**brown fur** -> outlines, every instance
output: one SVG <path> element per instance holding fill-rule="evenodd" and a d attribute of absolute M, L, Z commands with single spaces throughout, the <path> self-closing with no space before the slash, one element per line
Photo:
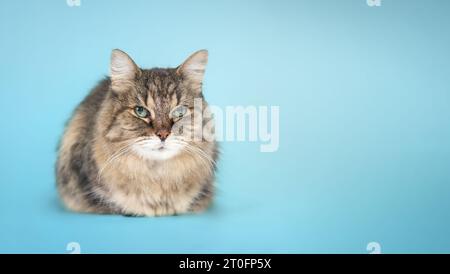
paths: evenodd
<path fill-rule="evenodd" d="M 192 119 L 188 118 L 178 121 L 170 116 L 170 111 L 179 105 L 183 105 L 193 111 L 195 97 L 203 100 L 203 108 L 207 106 L 201 91 L 202 78 L 207 58 L 207 51 L 200 51 L 192 55 L 185 63 L 174 69 L 156 69 L 142 70 L 124 53 L 115 49 L 112 56 L 111 77 L 100 82 L 77 108 L 67 126 L 60 145 L 57 163 L 57 185 L 61 199 L 68 209 L 80 212 L 154 216 L 203 211 L 212 201 L 215 164 L 218 155 L 216 142 L 203 140 L 188 140 L 190 150 L 184 148 L 168 159 L 156 159 L 144 157 L 132 150 L 122 149 L 135 140 L 154 136 L 159 132 L 169 132 L 174 138 L 179 137 L 175 128 L 183 123 L 192 123 Z M 150 117 L 139 118 L 133 109 L 137 106 L 143 106 L 150 112 Z"/>

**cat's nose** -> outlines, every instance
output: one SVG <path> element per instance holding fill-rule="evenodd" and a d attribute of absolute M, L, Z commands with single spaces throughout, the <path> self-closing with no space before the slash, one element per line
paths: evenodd
<path fill-rule="evenodd" d="M 156 135 L 162 140 L 160 141 L 164 141 L 167 138 L 170 133 L 170 131 L 166 129 L 160 129 L 162 130 L 158 130 L 156 133 Z"/>

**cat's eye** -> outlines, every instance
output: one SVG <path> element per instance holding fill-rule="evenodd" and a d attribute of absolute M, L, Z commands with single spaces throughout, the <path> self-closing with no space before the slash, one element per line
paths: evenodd
<path fill-rule="evenodd" d="M 135 114 L 140 118 L 145 118 L 149 117 L 150 114 L 148 110 L 145 108 L 141 106 L 136 106 L 134 109 Z"/>
<path fill-rule="evenodd" d="M 180 106 L 176 108 L 172 111 L 171 115 L 173 119 L 177 119 L 181 118 L 185 115 L 186 115 L 188 108 L 185 106 Z"/>

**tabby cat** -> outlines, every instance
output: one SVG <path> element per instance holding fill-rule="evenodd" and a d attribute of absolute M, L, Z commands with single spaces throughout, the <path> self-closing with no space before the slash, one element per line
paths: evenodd
<path fill-rule="evenodd" d="M 214 138 L 195 138 L 193 132 L 203 128 L 212 120 L 208 115 L 200 115 L 200 120 L 195 121 L 196 113 L 205 114 L 208 107 L 202 93 L 202 83 L 209 52 L 201 50 L 191 55 L 186 61 L 176 68 L 162 68 L 142 69 L 123 51 L 116 49 L 111 54 L 110 76 L 100 82 L 81 103 L 76 109 L 67 125 L 59 147 L 59 154 L 56 165 L 57 185 L 61 199 L 68 209 L 78 212 L 106 214 L 120 214 L 128 216 L 151 216 L 172 215 L 206 210 L 212 199 L 218 149 Z M 213 133 L 214 128 L 210 123 L 209 127 Z"/>

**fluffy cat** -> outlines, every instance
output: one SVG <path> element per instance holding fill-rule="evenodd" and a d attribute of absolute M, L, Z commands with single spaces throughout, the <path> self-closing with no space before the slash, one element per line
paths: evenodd
<path fill-rule="evenodd" d="M 56 165 L 57 185 L 61 199 L 67 208 L 74 211 L 107 214 L 121 214 L 129 216 L 153 216 L 170 215 L 201 211 L 207 208 L 213 197 L 214 176 L 218 154 L 217 144 L 213 139 L 193 138 L 193 132 L 212 120 L 202 116 L 200 122 L 195 122 L 194 114 L 197 107 L 193 102 L 201 102 L 200 113 L 205 113 L 207 105 L 202 93 L 202 83 L 208 56 L 207 50 L 201 50 L 193 54 L 182 64 L 176 68 L 166 68 L 140 69 L 127 54 L 120 50 L 113 50 L 111 57 L 110 76 L 99 83 L 81 103 L 76 109 L 67 126 L 59 146 L 59 154 Z"/>

